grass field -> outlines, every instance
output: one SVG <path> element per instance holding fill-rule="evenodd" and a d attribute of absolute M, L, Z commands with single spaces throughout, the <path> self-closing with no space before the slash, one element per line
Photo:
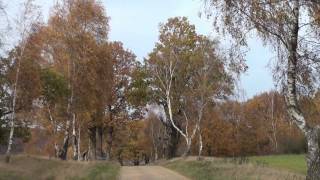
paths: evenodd
<path fill-rule="evenodd" d="M 206 158 L 202 161 L 196 161 L 195 158 L 181 159 L 170 161 L 163 166 L 176 171 L 192 179 L 199 180 L 235 180 L 233 179 L 242 180 L 297 180 L 301 180 L 305 178 L 306 167 L 303 155 L 279 155 L 277 156 L 269 156 L 251 157 L 248 162 L 240 164 L 236 162 L 229 158 Z"/>
<path fill-rule="evenodd" d="M 306 166 L 305 155 L 272 155 L 270 156 L 259 156 L 251 157 L 250 160 L 252 162 L 260 164 L 262 163 L 269 167 L 275 168 L 283 170 L 286 170 L 297 173 L 306 174 Z"/>
<path fill-rule="evenodd" d="M 57 179 L 66 179 L 75 180 L 81 179 L 85 180 L 98 179 L 104 179 L 113 180 L 117 179 L 120 168 L 121 167 L 116 164 L 101 162 L 77 162 L 69 161 L 51 160 L 43 158 L 38 157 L 34 157 L 23 155 L 13 156 L 12 161 L 8 164 L 4 163 L 4 157 L 0 157 L 0 180 L 12 180 L 16 179 L 23 180 L 29 180 L 46 179 L 50 180 Z"/>

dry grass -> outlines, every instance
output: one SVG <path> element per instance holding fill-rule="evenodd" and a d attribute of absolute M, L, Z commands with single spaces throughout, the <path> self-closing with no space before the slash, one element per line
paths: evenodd
<path fill-rule="evenodd" d="M 4 163 L 4 157 L 0 157 L 0 180 L 20 179 L 24 179 L 28 180 L 30 179 L 34 180 L 39 179 L 58 179 L 56 180 L 65 179 L 116 179 L 120 168 L 118 165 L 114 164 L 98 162 L 85 162 L 63 161 L 57 160 L 31 156 L 25 155 L 12 156 L 12 161 L 8 164 Z"/>
<path fill-rule="evenodd" d="M 225 159 L 217 158 L 210 158 L 201 161 L 197 161 L 192 157 L 188 159 L 179 159 L 168 162 L 165 166 L 166 167 L 176 171 L 192 179 L 201 180 L 235 180 L 233 179 L 242 180 L 300 180 L 305 179 L 304 174 L 294 173 L 289 171 L 283 170 L 274 169 L 269 167 L 265 165 L 260 165 L 249 163 L 239 164 Z"/>

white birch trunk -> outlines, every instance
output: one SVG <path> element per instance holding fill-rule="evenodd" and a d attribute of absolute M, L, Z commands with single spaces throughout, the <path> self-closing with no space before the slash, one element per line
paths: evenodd
<path fill-rule="evenodd" d="M 297 76 L 297 63 L 298 59 L 297 54 L 298 44 L 299 22 L 299 17 L 300 17 L 299 13 L 300 1 L 296 0 L 292 3 L 294 4 L 293 11 L 295 18 L 296 16 L 295 20 L 292 24 L 291 34 L 290 41 L 288 46 L 289 58 L 288 56 L 287 79 L 287 88 L 286 101 L 288 113 L 291 118 L 294 122 L 305 135 L 307 142 L 308 151 L 307 154 L 307 175 L 306 180 L 318 180 L 320 176 L 320 154 L 319 139 L 320 129 L 318 126 L 314 127 L 310 127 L 307 123 L 298 105 L 297 96 L 296 86 Z"/>
<path fill-rule="evenodd" d="M 185 139 L 186 141 L 186 148 L 184 154 L 182 156 L 186 158 L 188 156 L 189 156 L 191 148 L 192 140 L 190 137 Z"/>
<path fill-rule="evenodd" d="M 81 138 L 81 128 L 79 124 L 78 131 L 78 135 L 77 146 L 78 154 L 77 152 L 78 157 L 78 161 L 82 160 L 81 159 L 81 155 L 80 144 L 81 140 L 80 142 Z"/>
<path fill-rule="evenodd" d="M 192 141 L 199 127 L 200 122 L 202 117 L 202 114 L 203 106 L 201 107 L 199 112 L 199 116 L 193 129 L 191 134 L 189 134 L 189 129 L 188 124 L 189 126 L 189 120 L 185 112 L 184 113 L 185 119 L 186 121 L 185 132 L 176 125 L 173 116 L 171 100 L 171 91 L 173 79 L 175 71 L 175 66 L 174 62 L 170 61 L 169 62 L 168 66 L 166 70 L 165 79 L 162 79 L 159 74 L 159 70 L 155 69 L 155 74 L 164 90 L 163 93 L 165 97 L 164 98 L 167 104 L 167 108 L 169 116 L 169 122 L 178 133 L 183 136 L 186 142 L 186 149 L 183 155 L 184 157 L 188 155 L 190 152 Z M 179 60 L 176 58 L 175 56 L 176 60 Z"/>
<path fill-rule="evenodd" d="M 17 89 L 19 78 L 21 62 L 24 52 L 26 44 L 26 39 L 27 37 L 30 33 L 32 29 L 32 24 L 38 21 L 39 19 L 39 15 L 37 11 L 38 10 L 36 6 L 35 7 L 32 0 L 26 0 L 23 4 L 23 9 L 21 13 L 21 16 L 16 19 L 17 30 L 19 33 L 21 40 L 18 45 L 20 46 L 20 52 L 17 58 L 18 62 L 17 63 L 17 70 L 16 72 L 14 84 L 13 91 L 12 112 L 9 125 L 10 127 L 10 131 L 8 141 L 8 145 L 6 153 L 6 162 L 10 162 L 10 156 L 12 148 L 14 132 L 16 107 L 17 93 Z"/>
<path fill-rule="evenodd" d="M 200 129 L 200 125 L 198 130 L 199 136 L 199 149 L 198 156 L 198 160 L 202 160 L 201 159 L 203 147 L 202 135 Z"/>
<path fill-rule="evenodd" d="M 269 138 L 270 138 L 271 142 L 272 140 L 273 148 L 274 152 L 277 152 L 278 150 L 277 135 L 277 130 L 276 126 L 277 124 L 277 120 L 278 119 L 274 118 L 274 100 L 275 90 L 272 95 L 271 104 L 271 123 L 272 133 Z"/>
<path fill-rule="evenodd" d="M 63 160 L 66 160 L 67 156 L 67 152 L 69 144 L 70 134 L 69 135 L 70 125 L 70 116 L 71 106 L 73 98 L 73 94 L 71 91 L 71 96 L 69 100 L 68 101 L 67 113 L 69 116 L 66 121 L 66 123 L 64 135 L 62 147 L 59 151 L 59 158 Z M 71 86 L 69 83 L 69 87 Z"/>
<path fill-rule="evenodd" d="M 70 89 L 71 93 L 71 94 L 68 100 L 67 111 L 68 117 L 66 121 L 66 127 L 65 129 L 63 143 L 62 148 L 59 153 L 59 157 L 63 160 L 66 160 L 67 158 L 67 153 L 69 145 L 70 137 L 70 125 L 72 120 L 72 127 L 75 123 L 75 114 L 71 111 L 73 111 L 73 105 L 74 87 L 73 87 L 75 71 L 75 64 L 73 59 L 71 59 L 71 63 L 69 60 L 68 69 L 68 73 L 70 78 L 68 84 L 68 88 Z"/>
<path fill-rule="evenodd" d="M 54 141 L 54 148 L 55 156 L 56 158 L 60 155 L 58 153 L 59 151 L 59 147 L 56 140 L 57 128 L 57 124 L 53 117 L 49 106 L 47 106 L 48 116 L 49 114 L 49 119 L 51 123 L 53 128 L 52 130 Z"/>
<path fill-rule="evenodd" d="M 17 95 L 17 88 L 19 79 L 20 69 L 21 64 L 22 52 L 20 52 L 20 54 L 18 58 L 16 59 L 18 60 L 17 69 L 15 77 L 15 79 L 13 91 L 12 111 L 11 117 L 10 120 L 10 130 L 8 142 L 8 145 L 6 153 L 6 162 L 8 163 L 10 162 L 11 150 L 12 148 L 15 124 L 14 122 L 15 118 L 16 103 Z"/>
<path fill-rule="evenodd" d="M 75 113 L 72 113 L 72 137 L 73 153 L 73 159 L 76 160 L 77 160 L 78 156 L 78 151 L 77 146 L 78 148 L 77 143 L 78 145 L 77 141 L 76 126 L 76 120 Z"/>
<path fill-rule="evenodd" d="M 88 147 L 88 151 L 87 155 L 88 159 L 87 157 L 88 160 L 92 160 L 92 154 L 91 156 L 92 152 L 91 145 L 92 141 L 91 143 L 91 138 L 89 138 Z"/>

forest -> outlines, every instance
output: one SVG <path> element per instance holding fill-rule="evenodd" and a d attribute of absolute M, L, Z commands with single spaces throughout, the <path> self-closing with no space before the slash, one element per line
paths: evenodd
<path fill-rule="evenodd" d="M 305 176 L 309 180 L 315 180 L 320 178 L 320 93 L 319 88 L 320 56 L 320 5 L 318 1 L 299 0 L 285 1 L 263 0 L 258 1 L 244 0 L 233 1 L 225 0 L 202 0 L 205 16 L 212 21 L 212 31 L 219 31 L 221 37 L 211 37 L 197 33 L 195 26 L 186 17 L 180 16 L 170 18 L 159 24 L 157 41 L 147 57 L 140 59 L 120 41 L 109 40 L 110 24 L 107 7 L 97 0 L 58 0 L 51 9 L 48 20 L 43 21 L 39 8 L 32 0 L 25 0 L 21 5 L 22 9 L 13 27 L 19 41 L 8 51 L 2 51 L 0 59 L 0 154 L 4 156 L 3 160 L 10 164 L 13 157 L 18 154 L 34 155 L 69 161 L 101 161 L 116 162 L 121 165 L 145 165 L 159 161 L 180 157 L 196 156 L 198 160 L 208 157 L 230 158 L 286 154 L 306 154 L 307 171 Z M 252 31 L 267 46 L 275 52 L 276 62 L 271 69 L 276 88 L 270 91 L 260 93 L 249 99 L 242 98 L 238 86 L 240 76 L 248 70 L 245 56 L 249 35 Z M 222 45 L 221 38 L 228 35 L 232 43 L 229 48 Z M 0 45 L 6 44 L 6 27 L 1 32 Z M 0 9 L 2 18 L 6 19 L 6 8 L 0 0 Z M 5 19 L 5 26 L 9 26 Z"/>

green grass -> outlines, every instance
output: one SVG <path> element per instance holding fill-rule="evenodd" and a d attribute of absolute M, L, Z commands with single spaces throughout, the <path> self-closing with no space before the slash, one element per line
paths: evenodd
<path fill-rule="evenodd" d="M 305 174 L 307 169 L 306 164 L 305 155 L 272 155 L 268 156 L 255 156 L 250 158 L 250 162 L 264 163 L 268 166 L 274 168 L 279 168 L 285 170 L 287 170 L 298 173 Z"/>
<path fill-rule="evenodd" d="M 299 173 L 287 170 L 285 168 L 280 170 L 276 168 L 272 168 L 271 165 L 273 163 L 251 163 L 251 161 L 263 160 L 258 157 L 255 157 L 251 159 L 249 163 L 240 164 L 232 161 L 230 158 L 206 158 L 206 160 L 198 161 L 191 158 L 187 159 L 180 159 L 168 162 L 164 166 L 190 178 L 196 180 L 235 180 L 233 179 L 242 180 L 293 180 L 304 179 L 304 175 Z M 269 157 L 273 160 L 275 158 Z M 289 161 L 294 158 L 289 159 Z M 267 159 L 267 157 L 263 157 Z"/>
<path fill-rule="evenodd" d="M 229 178 L 226 172 L 228 168 L 226 167 L 220 166 L 214 163 L 213 163 L 206 161 L 200 161 L 202 162 L 194 161 L 189 161 L 177 160 L 179 161 L 170 162 L 164 166 L 168 168 L 176 171 L 183 175 L 184 175 L 192 179 L 201 180 L 213 180 L 217 179 L 230 180 L 233 178 L 230 175 Z M 242 179 L 244 180 L 248 178 L 244 176 Z"/>
<path fill-rule="evenodd" d="M 26 180 L 49 179 L 47 180 L 54 179 L 75 179 L 89 180 L 94 179 L 104 179 L 113 180 L 117 179 L 120 170 L 120 166 L 116 164 L 103 162 L 81 162 L 69 161 L 51 160 L 43 158 L 37 157 L 33 157 L 22 155 L 17 156 L 13 156 L 12 161 L 8 164 L 4 163 L 4 157 L 0 157 L 0 180 L 11 180 L 17 179 Z"/>

